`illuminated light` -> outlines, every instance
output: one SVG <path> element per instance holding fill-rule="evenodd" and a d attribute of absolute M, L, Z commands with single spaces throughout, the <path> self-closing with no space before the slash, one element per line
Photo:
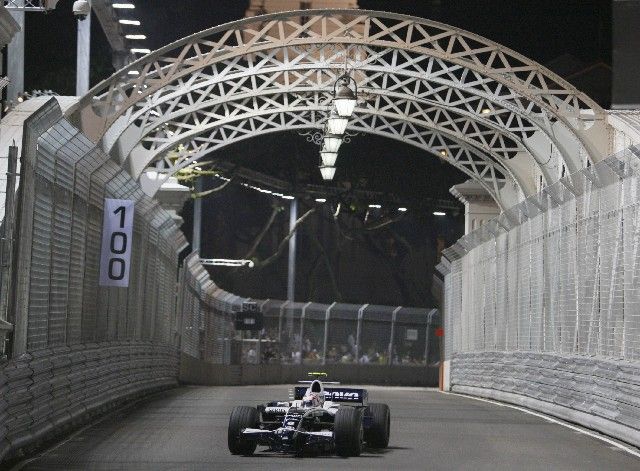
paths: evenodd
<path fill-rule="evenodd" d="M 142 34 L 128 34 L 124 36 L 126 39 L 135 40 L 143 40 L 147 38 L 146 35 Z"/>
<path fill-rule="evenodd" d="M 324 136 L 323 141 L 324 139 L 323 151 L 337 153 L 343 141 L 341 137 L 337 135 L 328 134 Z M 325 165 L 331 165 L 330 163 Z"/>
<path fill-rule="evenodd" d="M 295 198 L 294 196 L 284 195 L 281 197 L 284 199 L 290 200 L 294 200 Z"/>
<path fill-rule="evenodd" d="M 134 48 L 130 49 L 130 52 L 134 54 L 138 53 L 143 54 L 148 54 L 152 51 L 150 49 L 142 48 Z"/>
<path fill-rule="evenodd" d="M 326 125 L 326 134 L 337 135 L 341 135 L 345 133 L 348 123 L 348 118 L 343 118 L 334 113 L 332 113 L 328 119 Z"/>
<path fill-rule="evenodd" d="M 406 212 L 407 210 L 408 209 L 404 207 L 400 207 L 399 209 L 398 207 L 398 211 L 402 212 Z"/>
<path fill-rule="evenodd" d="M 444 212 L 438 211 L 434 211 L 432 214 L 435 216 L 446 216 L 446 213 Z"/>
<path fill-rule="evenodd" d="M 135 5 L 131 3 L 115 3 L 111 6 L 115 9 L 135 9 Z"/>
<path fill-rule="evenodd" d="M 370 208 L 379 209 L 381 208 L 381 205 L 377 204 L 371 204 L 367 206 Z"/>
<path fill-rule="evenodd" d="M 319 203 L 325 203 L 326 201 L 326 199 L 324 198 L 316 198 L 315 201 Z"/>
<path fill-rule="evenodd" d="M 481 114 L 486 115 L 491 113 L 491 110 L 489 108 L 485 108 L 481 110 Z"/>
<path fill-rule="evenodd" d="M 439 152 L 441 156 L 447 156 L 447 152 L 446 150 L 442 150 Z"/>
<path fill-rule="evenodd" d="M 335 165 L 338 153 L 334 152 L 321 151 L 321 155 L 322 165 L 324 166 L 331 167 L 335 166 Z"/>
<path fill-rule="evenodd" d="M 137 76 L 141 73 L 140 72 L 135 70 L 131 70 L 127 72 L 129 76 L 130 75 Z"/>
<path fill-rule="evenodd" d="M 333 179 L 335 175 L 336 169 L 336 167 L 328 166 L 320 166 L 320 170 L 323 180 L 327 181 Z"/>
<path fill-rule="evenodd" d="M 140 21 L 136 20 L 120 19 L 119 22 L 120 24 L 127 25 L 140 26 Z"/>

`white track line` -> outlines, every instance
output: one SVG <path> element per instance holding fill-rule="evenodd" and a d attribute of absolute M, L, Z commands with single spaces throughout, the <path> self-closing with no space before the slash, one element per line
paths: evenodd
<path fill-rule="evenodd" d="M 454 395 L 489 403 L 517 410 L 537 417 L 552 423 L 557 424 L 570 429 L 584 435 L 597 439 L 624 451 L 636 457 L 640 458 L 640 452 L 638 449 L 627 446 L 617 441 L 593 431 L 577 426 L 571 424 L 559 419 L 521 407 L 507 403 L 459 393 L 440 391 L 446 394 Z"/>

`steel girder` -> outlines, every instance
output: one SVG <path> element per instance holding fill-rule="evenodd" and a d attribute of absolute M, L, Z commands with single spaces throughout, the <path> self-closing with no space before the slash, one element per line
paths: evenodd
<path fill-rule="evenodd" d="M 183 142 L 200 153 L 221 147 L 220 143 L 201 149 L 198 135 L 217 133 L 229 143 L 242 132 L 217 126 L 237 126 L 226 114 L 233 108 L 240 124 L 257 118 L 255 109 L 242 100 L 263 100 L 269 104 L 257 109 L 262 120 L 266 109 L 281 119 L 283 129 L 290 124 L 281 118 L 295 113 L 316 113 L 324 108 L 337 70 L 345 61 L 353 71 L 360 89 L 371 97 L 356 110 L 370 117 L 371 125 L 359 127 L 363 132 L 378 132 L 376 120 L 389 120 L 402 131 L 420 129 L 463 147 L 473 163 L 463 170 L 487 186 L 487 173 L 476 169 L 491 167 L 493 196 L 500 199 L 496 192 L 506 177 L 518 186 L 521 197 L 533 192 L 536 170 L 550 184 L 560 176 L 553 168 L 563 163 L 570 172 L 602 159 L 604 112 L 592 100 L 538 64 L 485 38 L 442 24 L 408 16 L 359 10 L 307 10 L 254 17 L 214 28 L 176 42 L 137 61 L 90 91 L 71 113 L 86 134 L 97 141 L 103 138 L 105 147 L 112 152 L 131 151 L 128 159 L 156 160 L 174 143 Z M 311 97 L 313 106 L 289 107 L 289 101 L 297 94 Z M 458 152 L 421 145 L 447 157 Z M 228 102 L 215 104 L 216 96 Z M 308 127 L 318 127 L 318 122 L 309 122 Z M 244 115 L 237 109 L 247 107 Z M 219 120 L 221 111 L 227 120 Z"/>

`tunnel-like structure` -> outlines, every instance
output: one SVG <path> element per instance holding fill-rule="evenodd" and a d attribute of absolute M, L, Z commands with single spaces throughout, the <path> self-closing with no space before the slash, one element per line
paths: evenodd
<path fill-rule="evenodd" d="M 320 129 L 330 109 L 333 83 L 346 69 L 357 82 L 361 98 L 348 128 L 351 132 L 374 133 L 425 149 L 425 158 L 443 158 L 474 180 L 502 211 L 499 217 L 466 236 L 447 251 L 439 268 L 444 280 L 444 386 L 448 389 L 517 403 L 583 424 L 639 446 L 640 419 L 639 317 L 637 313 L 637 149 L 610 156 L 615 151 L 639 141 L 635 121 L 606 111 L 552 72 L 509 49 L 471 33 L 420 18 L 361 10 L 303 10 L 245 19 L 200 32 L 143 57 L 100 84 L 64 113 L 53 99 L 24 122 L 18 205 L 5 219 L 13 235 L 2 286 L 12 328 L 11 357 L 0 373 L 0 459 L 122 401 L 177 383 L 181 371 L 189 381 L 202 381 L 203 374 L 217 375 L 217 383 L 290 381 L 283 368 L 251 367 L 240 371 L 227 367 L 234 313 L 250 300 L 266 313 L 270 301 L 244 299 L 217 288 L 194 254 L 178 267 L 179 254 L 187 245 L 175 222 L 153 197 L 170 176 L 223 146 L 268 133 Z M 348 321 L 359 330 L 354 342 L 357 352 L 368 321 L 374 324 L 391 358 L 398 331 L 414 338 L 424 353 L 424 370 L 407 370 L 410 377 L 428 377 L 429 346 L 438 317 L 430 310 L 378 309 L 370 307 L 286 305 L 283 301 L 272 310 L 278 336 L 294 344 L 295 334 L 313 321 L 324 328 L 324 364 L 332 326 Z M 104 198 L 130 199 L 136 203 L 130 283 L 127 288 L 99 287 L 99 254 Z M 401 379 L 403 367 L 389 361 L 379 380 Z M 358 368 L 335 368 L 341 375 Z"/>

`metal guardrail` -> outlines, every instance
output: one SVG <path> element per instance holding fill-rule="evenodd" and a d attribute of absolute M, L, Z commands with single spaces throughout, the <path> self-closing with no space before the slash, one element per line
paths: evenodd
<path fill-rule="evenodd" d="M 177 385 L 177 356 L 175 348 L 144 341 L 114 341 L 92 344 L 79 344 L 35 351 L 8 362 L 0 370 L 0 463 L 21 448 L 57 434 L 67 431 L 70 424 L 84 420 L 120 402 L 130 400 L 142 394 Z"/>

